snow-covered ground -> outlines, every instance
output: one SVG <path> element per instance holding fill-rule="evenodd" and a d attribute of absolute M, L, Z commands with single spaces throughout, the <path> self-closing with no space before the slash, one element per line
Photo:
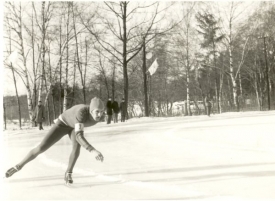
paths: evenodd
<path fill-rule="evenodd" d="M 157 118 L 145 118 L 133 119 L 128 122 L 108 125 L 101 123 L 85 130 L 87 140 L 103 154 L 105 159 L 103 163 L 96 161 L 88 151 L 82 149 L 73 174 L 74 184 L 70 187 L 65 186 L 63 178 L 71 148 L 70 139 L 66 136 L 45 152 L 9 179 L 4 179 L 1 191 L 0 200 L 97 200 L 101 199 L 116 200 L 157 199 L 202 200 L 275 200 L 275 111 L 263 112 L 224 113 L 220 115 L 183 117 Z M 21 160 L 31 148 L 35 146 L 43 139 L 49 128 L 45 126 L 45 130 L 29 129 L 4 131 L 3 136 L 4 143 L 1 158 L 3 172 Z"/>

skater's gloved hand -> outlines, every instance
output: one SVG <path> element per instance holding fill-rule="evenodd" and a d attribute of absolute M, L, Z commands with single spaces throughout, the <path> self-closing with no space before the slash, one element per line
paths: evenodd
<path fill-rule="evenodd" d="M 94 149 L 90 152 L 95 156 L 96 160 L 101 160 L 99 161 L 103 162 L 104 158 L 102 154 L 98 151 L 95 149 Z"/>

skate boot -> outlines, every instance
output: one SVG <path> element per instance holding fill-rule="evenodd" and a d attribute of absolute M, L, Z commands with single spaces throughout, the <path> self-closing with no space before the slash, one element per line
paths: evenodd
<path fill-rule="evenodd" d="M 65 174 L 64 181 L 65 179 L 65 184 L 68 185 L 72 184 L 73 182 L 72 176 L 72 172 L 66 172 Z"/>
<path fill-rule="evenodd" d="M 11 177 L 14 173 L 18 172 L 21 168 L 19 165 L 16 165 L 16 166 L 9 169 L 5 174 L 6 178 L 7 178 Z"/>

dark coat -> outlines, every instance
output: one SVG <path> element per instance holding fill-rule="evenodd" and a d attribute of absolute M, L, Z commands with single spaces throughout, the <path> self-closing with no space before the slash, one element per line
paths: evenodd
<path fill-rule="evenodd" d="M 107 111 L 107 115 L 112 115 L 112 102 L 111 101 L 107 101 L 106 106 Z"/>
<path fill-rule="evenodd" d="M 42 105 L 40 106 L 36 106 L 34 113 L 34 117 L 35 121 L 39 123 L 43 122 L 43 121 L 45 118 L 44 106 Z"/>
<path fill-rule="evenodd" d="M 126 110 L 126 106 L 125 102 L 121 102 L 120 104 L 120 108 L 121 114 L 125 114 L 124 115 L 128 112 Z"/>
<path fill-rule="evenodd" d="M 206 97 L 205 99 L 205 103 L 206 107 L 211 107 L 212 105 L 209 99 L 209 98 Z"/>
<path fill-rule="evenodd" d="M 112 106 L 112 110 L 113 108 L 114 113 L 119 113 L 120 109 L 117 101 L 113 101 Z"/>

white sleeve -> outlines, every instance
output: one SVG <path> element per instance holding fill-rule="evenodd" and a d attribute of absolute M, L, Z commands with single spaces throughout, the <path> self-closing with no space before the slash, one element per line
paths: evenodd
<path fill-rule="evenodd" d="M 75 126 L 75 130 L 76 140 L 80 145 L 86 149 L 86 150 L 91 151 L 94 149 L 90 143 L 85 139 L 84 134 L 84 124 L 82 123 L 76 123 Z"/>
<path fill-rule="evenodd" d="M 82 132 L 84 132 L 84 124 L 82 123 L 76 123 L 75 126 L 75 133 Z"/>

